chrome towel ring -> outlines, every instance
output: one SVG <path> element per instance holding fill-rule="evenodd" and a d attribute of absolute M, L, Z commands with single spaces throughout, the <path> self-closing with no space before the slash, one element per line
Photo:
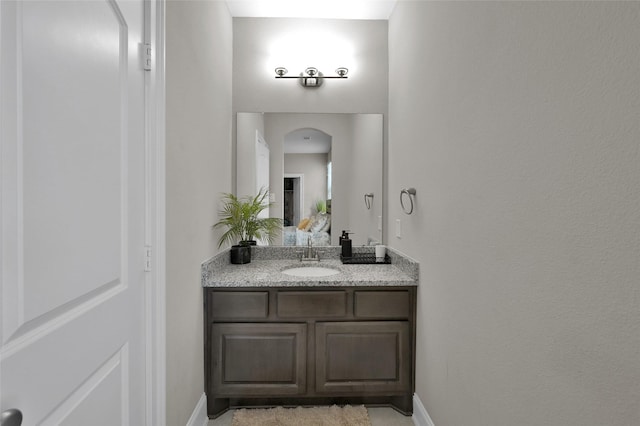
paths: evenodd
<path fill-rule="evenodd" d="M 400 195 L 400 201 L 402 209 L 406 215 L 411 215 L 414 209 L 414 198 L 416 194 L 416 189 L 414 188 L 410 188 L 406 189 L 406 188 L 401 190 Z M 409 200 L 409 208 L 406 207 L 404 201 L 403 195 L 407 195 Z"/>
<path fill-rule="evenodd" d="M 373 199 L 374 195 L 373 193 L 365 193 L 364 196 L 365 205 L 367 209 L 371 209 Z"/>

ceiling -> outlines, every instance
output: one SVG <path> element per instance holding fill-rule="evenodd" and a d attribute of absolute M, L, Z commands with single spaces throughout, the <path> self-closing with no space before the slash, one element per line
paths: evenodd
<path fill-rule="evenodd" d="M 308 18 L 345 19 L 388 20 L 397 0 L 324 0 L 320 1 L 288 0 L 226 0 L 232 17 L 273 17 Z"/>
<path fill-rule="evenodd" d="M 331 136 L 319 130 L 308 128 L 301 128 L 293 131 L 286 135 L 285 134 L 284 141 L 283 152 L 286 154 L 307 154 L 328 153 L 331 149 L 331 144 L 332 140 Z"/>

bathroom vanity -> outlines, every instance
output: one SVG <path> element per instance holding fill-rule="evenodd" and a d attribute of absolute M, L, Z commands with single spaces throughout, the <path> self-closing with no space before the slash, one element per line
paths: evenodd
<path fill-rule="evenodd" d="M 388 405 L 407 415 L 412 413 L 412 398 L 414 390 L 416 288 L 417 282 L 417 264 L 396 256 L 396 265 L 342 265 L 335 255 L 318 263 L 304 264 L 286 255 L 294 252 L 279 248 L 254 248 L 254 261 L 245 265 L 232 265 L 221 262 L 203 267 L 205 337 L 205 382 L 209 417 L 215 417 L 232 407 L 291 405 L 351 404 Z M 283 270 L 318 266 L 339 271 L 333 275 L 308 277 L 286 275 Z"/>

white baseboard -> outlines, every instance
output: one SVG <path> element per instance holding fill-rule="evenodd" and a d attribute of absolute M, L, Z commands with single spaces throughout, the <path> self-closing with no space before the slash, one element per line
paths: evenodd
<path fill-rule="evenodd" d="M 424 406 L 417 395 L 418 394 L 414 394 L 413 399 L 413 404 L 414 412 L 412 417 L 413 423 L 414 421 L 415 426 L 435 426 Z"/>
<path fill-rule="evenodd" d="M 203 393 L 186 425 L 187 426 L 207 426 L 209 420 L 207 414 L 207 410 L 206 395 L 207 394 Z"/>

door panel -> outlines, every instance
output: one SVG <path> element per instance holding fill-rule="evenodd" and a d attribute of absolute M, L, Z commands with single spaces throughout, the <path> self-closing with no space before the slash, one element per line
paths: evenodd
<path fill-rule="evenodd" d="M 125 346 L 87 378 L 84 384 L 70 395 L 63 404 L 59 406 L 50 414 L 46 417 L 43 423 L 48 424 L 75 425 L 86 424 L 86 419 L 90 419 L 93 426 L 103 425 L 128 424 L 128 415 L 129 401 L 125 398 L 129 372 L 127 360 L 129 347 Z"/>
<path fill-rule="evenodd" d="M 127 73 L 120 70 L 127 62 L 127 28 L 123 18 L 106 1 L 73 3 L 73 7 L 61 7 L 59 2 L 23 2 L 22 7 L 22 85 L 22 140 L 18 142 L 23 157 L 22 192 L 23 203 L 24 259 L 23 299 L 24 321 L 28 322 L 99 289 L 103 292 L 117 284 L 126 285 L 122 258 L 127 254 L 122 236 L 127 235 L 126 170 L 122 163 L 127 154 L 127 136 L 123 114 L 127 112 Z M 64 282 L 53 294 L 45 293 L 52 283 Z"/>
<path fill-rule="evenodd" d="M 144 424 L 144 248 L 144 74 L 139 57 L 144 17 L 142 0 L 130 1 L 2 1 L 0 5 L 0 39 L 2 55 L 0 72 L 2 159 L 2 294 L 0 372 L 2 410 L 14 407 L 24 412 L 24 425 L 39 424 Z"/>

